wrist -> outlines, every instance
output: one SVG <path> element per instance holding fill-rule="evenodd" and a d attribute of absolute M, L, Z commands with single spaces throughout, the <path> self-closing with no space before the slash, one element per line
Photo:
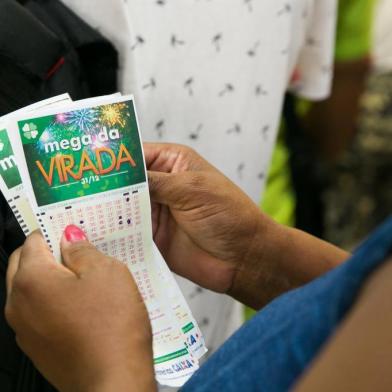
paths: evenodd
<path fill-rule="evenodd" d="M 251 240 L 247 248 L 243 253 L 234 277 L 232 286 L 228 294 L 244 304 L 253 308 L 258 309 L 272 299 L 276 295 L 277 287 L 282 288 L 288 286 L 285 282 L 286 278 L 278 270 L 278 265 L 275 260 L 276 246 L 277 239 L 285 236 L 284 227 L 278 224 L 264 214 L 259 213 L 257 223 L 253 232 Z"/>
<path fill-rule="evenodd" d="M 348 253 L 326 242 L 301 231 L 281 225 L 261 213 L 260 220 L 252 241 L 236 272 L 229 294 L 241 302 L 258 310 L 276 297 L 287 291 L 307 283 L 337 266 L 349 257 Z"/>
<path fill-rule="evenodd" d="M 107 358 L 106 364 L 103 366 L 104 370 L 100 371 L 95 377 L 92 377 L 95 381 L 90 389 L 95 392 L 105 392 L 109 391 L 128 392 L 155 392 L 157 389 L 154 373 L 152 346 L 152 338 L 148 339 L 142 337 L 138 340 L 136 339 L 127 349 L 125 354 L 116 355 L 116 350 L 112 350 L 112 356 Z"/>
<path fill-rule="evenodd" d="M 124 372 L 124 373 L 119 372 L 111 375 L 103 380 L 92 388 L 89 390 L 96 392 L 110 392 L 114 391 L 119 392 L 157 392 L 157 387 L 152 373 L 147 374 L 139 373 L 131 377 L 129 373 Z"/>
<path fill-rule="evenodd" d="M 92 384 L 95 385 L 89 389 L 92 391 L 97 392 L 109 392 L 113 391 L 124 392 L 155 392 L 157 389 L 152 363 L 147 366 L 134 365 L 126 367 L 114 369 L 97 378 L 97 382 Z"/>

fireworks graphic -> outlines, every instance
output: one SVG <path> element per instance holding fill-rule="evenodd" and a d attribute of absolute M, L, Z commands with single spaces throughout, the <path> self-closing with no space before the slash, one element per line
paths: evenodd
<path fill-rule="evenodd" d="M 37 141 L 36 148 L 40 151 L 45 151 L 45 147 L 48 143 L 52 143 L 53 141 L 60 140 L 64 138 L 64 129 L 63 125 L 57 122 L 55 117 L 54 116 L 52 123 L 47 126 L 42 133 L 40 137 Z"/>
<path fill-rule="evenodd" d="M 47 127 L 44 132 L 42 134 L 39 140 L 43 143 L 46 143 L 50 141 L 51 140 L 51 136 L 52 136 L 49 129 Z"/>
<path fill-rule="evenodd" d="M 38 140 L 37 139 L 36 147 L 37 151 L 40 151 L 45 152 L 47 147 L 46 146 L 47 144 L 52 142 L 55 140 L 56 136 L 58 133 L 57 127 L 55 123 L 53 123 L 45 128 L 45 129 Z"/>
<path fill-rule="evenodd" d="M 97 141 L 95 141 L 91 148 L 91 151 L 88 151 L 90 158 L 94 161 L 96 161 L 95 150 L 98 148 L 105 147 L 109 147 L 109 148 L 114 154 L 118 153 L 114 150 L 108 144 Z M 101 151 L 99 156 L 103 168 L 107 168 L 111 166 L 113 162 L 113 157 L 109 154 L 107 150 L 105 151 Z"/>
<path fill-rule="evenodd" d="M 100 108 L 100 121 L 107 124 L 111 127 L 118 125 L 124 127 L 126 123 L 124 114 L 124 110 L 128 105 L 120 103 L 118 104 L 113 104 L 105 105 Z"/>
<path fill-rule="evenodd" d="M 95 134 L 92 138 L 92 141 L 91 150 L 95 150 L 102 147 L 107 147 L 107 143 L 100 141 L 96 135 Z"/>
<path fill-rule="evenodd" d="M 67 121 L 67 115 L 64 113 L 59 113 L 57 114 L 56 114 L 55 118 L 55 122 L 59 124 L 65 124 Z"/>
<path fill-rule="evenodd" d="M 65 124 L 66 124 L 82 131 L 87 131 L 91 129 L 94 125 L 98 118 L 98 114 L 96 109 L 92 109 L 88 108 L 89 109 L 82 109 L 73 111 L 66 114 Z"/>
<path fill-rule="evenodd" d="M 100 136 L 102 132 L 110 132 L 109 128 L 126 127 L 130 114 L 127 104 L 123 103 L 112 104 L 104 105 L 98 108 L 86 108 L 64 113 L 58 113 L 48 118 L 49 122 L 40 137 L 37 141 L 36 146 L 37 151 L 43 152 L 52 151 L 55 145 L 54 142 L 58 143 L 64 139 L 70 140 L 78 135 L 89 135 L 91 139 L 89 145 L 91 149 L 89 152 L 92 158 L 94 158 L 96 150 L 103 147 L 111 148 L 114 152 L 118 150 L 118 140 L 111 140 L 106 136 Z M 103 152 L 101 157 L 104 164 L 109 163 L 111 158 L 107 152 Z"/>

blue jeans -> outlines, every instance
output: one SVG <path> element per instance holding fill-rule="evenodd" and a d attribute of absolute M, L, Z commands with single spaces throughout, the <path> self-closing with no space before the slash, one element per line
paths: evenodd
<path fill-rule="evenodd" d="M 289 390 L 318 352 L 353 304 L 360 289 L 366 279 L 392 252 L 392 217 L 361 246 L 347 262 L 312 282 L 302 287 L 284 294 L 272 302 L 247 323 L 224 344 L 200 369 L 185 385 L 180 391 L 187 392 L 222 391 L 226 392 L 251 391 L 280 392 Z"/>

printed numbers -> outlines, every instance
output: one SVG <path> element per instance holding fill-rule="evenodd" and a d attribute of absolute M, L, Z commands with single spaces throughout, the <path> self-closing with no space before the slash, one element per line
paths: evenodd
<path fill-rule="evenodd" d="M 84 185 L 88 184 L 88 185 L 93 183 L 96 182 L 100 181 L 100 176 L 96 175 L 90 175 L 92 176 L 85 177 L 81 179 L 81 184 Z"/>

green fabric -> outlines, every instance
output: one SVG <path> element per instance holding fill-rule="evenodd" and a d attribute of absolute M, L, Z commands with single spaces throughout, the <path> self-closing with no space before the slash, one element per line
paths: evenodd
<path fill-rule="evenodd" d="M 267 180 L 266 189 L 261 202 L 261 209 L 279 223 L 290 226 L 293 226 L 295 222 L 295 196 L 292 188 L 290 171 L 289 166 L 289 152 L 284 142 L 282 131 L 278 138 L 272 158 L 270 169 Z"/>
<path fill-rule="evenodd" d="M 289 152 L 284 141 L 284 131 L 281 129 L 273 154 L 265 191 L 260 206 L 262 210 L 276 221 L 287 226 L 294 226 L 295 222 L 295 206 L 296 202 L 295 195 L 292 188 L 291 178 L 289 164 Z M 252 309 L 245 306 L 244 311 L 245 321 L 251 318 L 257 313 Z"/>
<path fill-rule="evenodd" d="M 339 12 L 337 30 L 336 57 L 338 61 L 345 60 L 347 61 L 366 56 L 370 51 L 372 31 L 371 27 L 372 23 L 373 9 L 375 4 L 375 0 L 340 0 L 339 5 Z M 295 197 L 291 185 L 290 173 L 288 161 L 289 154 L 283 138 L 280 134 L 273 155 L 265 191 L 261 205 L 262 210 L 271 216 L 280 223 L 291 226 L 294 224 Z M 298 108 L 301 113 L 306 113 L 309 108 L 309 103 L 301 100 Z"/>
<path fill-rule="evenodd" d="M 250 319 L 255 315 L 258 313 L 254 310 L 250 308 L 246 307 L 244 307 L 244 315 L 245 321 L 249 320 Z"/>
<path fill-rule="evenodd" d="M 335 54 L 336 61 L 345 61 L 356 60 L 364 57 L 370 53 L 372 37 L 372 29 L 373 11 L 376 0 L 339 0 L 339 13 L 337 27 L 336 47 Z M 268 176 L 266 187 L 261 204 L 261 209 L 278 222 L 290 226 L 294 226 L 295 222 L 295 196 L 292 188 L 289 164 L 289 152 L 284 142 L 282 131 L 281 131 L 274 151 Z M 309 110 L 311 103 L 301 99 L 298 108 L 300 113 L 304 114 Z M 245 307 L 245 319 L 248 320 L 256 313 L 251 309 Z"/>
<path fill-rule="evenodd" d="M 372 31 L 373 11 L 376 0 L 339 0 L 339 8 L 335 56 L 337 61 L 347 61 L 359 59 L 369 54 L 371 48 L 372 36 Z"/>

